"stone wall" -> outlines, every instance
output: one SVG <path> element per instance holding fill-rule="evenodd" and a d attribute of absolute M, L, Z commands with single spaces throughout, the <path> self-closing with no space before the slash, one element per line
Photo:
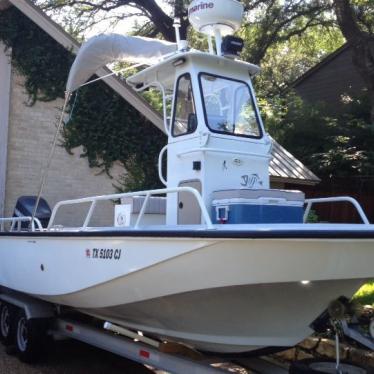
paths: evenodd
<path fill-rule="evenodd" d="M 12 215 L 17 198 L 23 195 L 36 195 L 39 188 L 42 168 L 45 167 L 50 150 L 56 128 L 60 111 L 64 100 L 58 100 L 51 102 L 44 102 L 38 101 L 32 106 L 27 105 L 28 98 L 24 88 L 24 78 L 12 69 L 11 82 L 8 153 L 6 176 L 5 201 L 5 216 Z M 54 154 L 43 195 L 51 207 L 57 202 L 62 200 L 115 192 L 113 185 L 116 179 L 124 170 L 118 164 L 114 167 L 112 173 L 113 179 L 96 169 L 89 168 L 87 158 L 80 158 L 83 149 L 75 149 L 73 155 L 68 154 L 63 147 L 57 146 Z M 67 225 L 71 224 L 78 225 L 83 222 L 83 216 L 87 210 L 87 206 L 77 206 L 70 209 L 64 209 L 58 219 L 57 223 Z M 103 203 L 98 208 L 100 215 L 95 215 L 93 222 L 96 226 L 113 222 L 113 203 Z"/>
<path fill-rule="evenodd" d="M 309 337 L 295 347 L 285 351 L 275 354 L 274 358 L 282 361 L 291 362 L 306 359 L 318 359 L 325 360 L 323 359 L 336 360 L 336 346 L 334 340 L 318 337 Z M 356 347 L 343 342 L 339 346 L 339 351 L 340 359 L 347 362 L 372 368 L 374 367 L 374 352 Z"/>

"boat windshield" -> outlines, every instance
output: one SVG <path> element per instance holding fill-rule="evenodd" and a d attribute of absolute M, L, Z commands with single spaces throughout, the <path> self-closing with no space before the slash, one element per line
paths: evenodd
<path fill-rule="evenodd" d="M 214 132 L 240 136 L 259 138 L 261 137 L 261 131 L 257 115 L 255 110 L 254 101 L 248 85 L 244 82 L 217 76 L 205 73 L 201 73 L 199 76 L 202 95 L 203 97 L 204 111 L 206 123 L 210 130 Z"/>

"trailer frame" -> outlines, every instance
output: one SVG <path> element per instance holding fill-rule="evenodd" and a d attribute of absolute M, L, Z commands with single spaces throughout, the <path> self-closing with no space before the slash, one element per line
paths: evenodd
<path fill-rule="evenodd" d="M 231 362 L 230 359 L 212 356 L 201 356 L 201 360 L 196 360 L 184 355 L 163 352 L 157 347 L 139 341 L 135 339 L 105 330 L 103 320 L 103 329 L 77 320 L 59 315 L 59 306 L 32 297 L 27 295 L 0 287 L 0 303 L 6 303 L 23 311 L 28 320 L 49 320 L 49 328 L 47 333 L 55 338 L 70 338 L 109 352 L 138 363 L 176 374 L 218 374 L 228 373 L 228 370 L 211 365 Z M 251 370 L 251 373 L 268 374 L 285 374 L 289 372 L 285 367 L 268 360 L 257 357 L 235 360 L 235 364 Z"/>

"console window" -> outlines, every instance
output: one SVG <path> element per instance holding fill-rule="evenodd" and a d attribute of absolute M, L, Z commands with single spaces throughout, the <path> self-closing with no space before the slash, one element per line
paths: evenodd
<path fill-rule="evenodd" d="M 192 87 L 191 78 L 189 74 L 186 74 L 179 77 L 177 84 L 175 105 L 174 108 L 173 123 L 173 127 L 172 132 L 173 136 L 178 136 L 191 133 L 195 131 L 197 126 L 197 119 L 195 109 Z"/>
<path fill-rule="evenodd" d="M 261 131 L 255 107 L 253 98 L 248 85 L 244 82 L 208 74 L 202 72 L 199 77 L 201 88 L 206 122 L 208 127 L 214 132 L 240 136 L 261 138 Z"/>

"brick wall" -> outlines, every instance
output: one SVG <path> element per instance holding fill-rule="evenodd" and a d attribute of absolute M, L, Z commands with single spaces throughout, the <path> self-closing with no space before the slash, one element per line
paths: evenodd
<path fill-rule="evenodd" d="M 41 170 L 45 166 L 52 142 L 57 123 L 57 118 L 63 104 L 63 99 L 45 103 L 39 101 L 33 106 L 26 106 L 27 95 L 23 86 L 24 79 L 13 69 L 11 79 L 10 110 L 7 169 L 5 196 L 5 215 L 8 216 L 12 214 L 17 198 L 23 195 L 36 195 L 40 184 Z M 64 148 L 57 146 L 52 162 L 43 195 L 51 207 L 57 202 L 62 200 L 115 192 L 113 184 L 120 173 L 124 173 L 119 164 L 114 167 L 112 172 L 114 179 L 110 179 L 106 174 L 88 167 L 87 158 L 80 158 L 81 149 L 74 149 L 74 155 L 69 155 Z M 73 209 L 64 209 L 58 219 L 58 223 L 66 225 L 82 223 L 84 214 L 87 210 L 87 206 L 78 206 Z M 103 203 L 97 207 L 101 214 L 94 217 L 93 224 L 98 225 L 113 222 L 113 208 L 112 203 Z"/>

